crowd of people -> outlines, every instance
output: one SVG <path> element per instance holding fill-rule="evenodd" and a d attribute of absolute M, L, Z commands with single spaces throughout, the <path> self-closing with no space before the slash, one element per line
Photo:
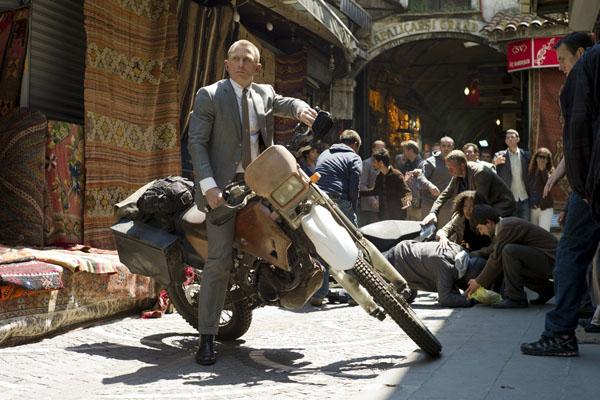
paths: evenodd
<path fill-rule="evenodd" d="M 591 142 L 585 147 L 571 136 L 569 121 L 593 117 L 583 113 L 599 105 L 584 107 L 570 98 L 582 83 L 569 85 L 570 71 L 592 42 L 586 34 L 575 33 L 562 38 L 557 47 L 562 70 L 568 77 L 561 95 L 561 119 L 565 125 L 565 158 L 554 168 L 552 152 L 544 146 L 530 152 L 520 147 L 520 134 L 515 128 L 504 131 L 506 148 L 492 155 L 489 151 L 480 151 L 475 143 L 465 143 L 459 151 L 449 136 L 442 137 L 429 154 L 423 153 L 416 141 L 408 140 L 401 144 L 402 151 L 392 160 L 384 141 L 373 141 L 370 157 L 362 161 L 357 154 L 362 140 L 357 132 L 349 130 L 342 132 L 341 141 L 317 158 L 314 171 L 322 175 L 318 184 L 353 222 L 361 226 L 388 219 L 421 221 L 422 225 L 437 224 L 436 242 L 403 241 L 385 255 L 408 281 L 413 290 L 437 291 L 440 305 L 450 307 L 468 307 L 478 303 L 476 293 L 480 288 L 498 291 L 502 297 L 491 307 L 503 309 L 524 308 L 532 304 L 544 304 L 555 296 L 556 309 L 548 313 L 545 331 L 537 342 L 522 344 L 523 354 L 569 356 L 578 354 L 577 341 L 574 332 L 580 310 L 591 292 L 585 278 L 590 275 L 592 258 L 598 247 L 599 233 L 597 205 L 585 179 L 594 169 L 583 170 L 581 163 L 590 160 Z M 566 172 L 570 184 L 580 181 L 580 188 L 573 187 L 566 210 L 560 212 L 558 222 L 565 225 L 560 241 L 550 232 L 555 211 L 551 189 Z M 590 332 L 600 332 L 600 306 L 585 329 Z M 328 289 L 326 283 L 310 302 L 316 306 L 321 305 Z M 593 123 L 579 122 L 578 128 L 593 132 Z M 580 102 L 591 100 L 587 89 L 581 96 Z M 569 165 L 583 175 L 569 174 Z M 590 72 L 595 66 L 594 61 L 588 61 Z M 584 76 L 587 84 L 595 77 Z M 582 239 L 581 233 L 590 233 Z M 587 54 L 595 54 L 592 48 Z"/>

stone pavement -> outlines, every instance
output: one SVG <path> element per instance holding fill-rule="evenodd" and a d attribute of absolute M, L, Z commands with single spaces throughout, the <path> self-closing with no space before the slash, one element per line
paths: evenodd
<path fill-rule="evenodd" d="M 76 330 L 35 343 L 0 350 L 0 399 L 262 399 L 491 399 L 597 399 L 600 373 L 600 346 L 596 344 L 581 344 L 579 358 L 543 358 L 522 356 L 519 351 L 519 343 L 536 339 L 542 329 L 544 314 L 551 306 L 538 306 L 520 310 L 496 310 L 481 306 L 470 309 L 440 309 L 434 306 L 434 295 L 422 294 L 417 300 L 416 311 L 444 345 L 443 357 L 432 360 L 425 356 L 388 317 L 383 323 L 367 316 L 360 308 L 343 305 L 331 305 L 319 310 L 309 306 L 297 313 L 270 307 L 256 310 L 250 331 L 236 343 L 218 344 L 219 360 L 213 367 L 200 367 L 193 358 L 198 335 L 176 314 L 153 320 L 141 320 L 136 316 L 111 321 Z"/>

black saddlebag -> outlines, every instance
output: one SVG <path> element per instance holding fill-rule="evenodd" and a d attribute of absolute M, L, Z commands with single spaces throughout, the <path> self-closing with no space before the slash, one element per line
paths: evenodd
<path fill-rule="evenodd" d="M 120 261 L 127 266 L 132 273 L 151 277 L 163 287 L 168 286 L 170 282 L 169 265 L 182 265 L 182 250 L 178 237 L 163 230 L 151 226 L 140 221 L 135 221 L 123 219 L 111 227 L 116 243 Z"/>

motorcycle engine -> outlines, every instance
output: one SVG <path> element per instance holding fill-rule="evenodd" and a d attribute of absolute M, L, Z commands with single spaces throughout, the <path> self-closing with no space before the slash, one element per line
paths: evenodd
<path fill-rule="evenodd" d="M 321 286 L 323 279 L 324 269 L 318 262 L 312 262 L 308 265 L 298 265 L 292 270 L 296 272 L 287 272 L 267 264 L 263 263 L 258 267 L 256 275 L 258 292 L 263 300 L 268 303 L 274 303 L 279 302 L 279 305 L 287 309 L 298 309 L 303 307 L 304 305 Z"/>

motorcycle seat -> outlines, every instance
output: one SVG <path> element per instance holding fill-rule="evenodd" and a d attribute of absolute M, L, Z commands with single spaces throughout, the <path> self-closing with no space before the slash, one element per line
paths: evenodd
<path fill-rule="evenodd" d="M 180 225 L 188 241 L 192 242 L 196 239 L 206 240 L 207 236 L 206 227 L 206 213 L 200 211 L 195 204 L 187 210 L 182 217 Z"/>
<path fill-rule="evenodd" d="M 386 220 L 373 223 L 360 228 L 361 233 L 381 251 L 385 251 L 391 248 L 403 240 L 414 239 L 418 237 L 421 231 L 422 227 L 419 221 Z"/>

